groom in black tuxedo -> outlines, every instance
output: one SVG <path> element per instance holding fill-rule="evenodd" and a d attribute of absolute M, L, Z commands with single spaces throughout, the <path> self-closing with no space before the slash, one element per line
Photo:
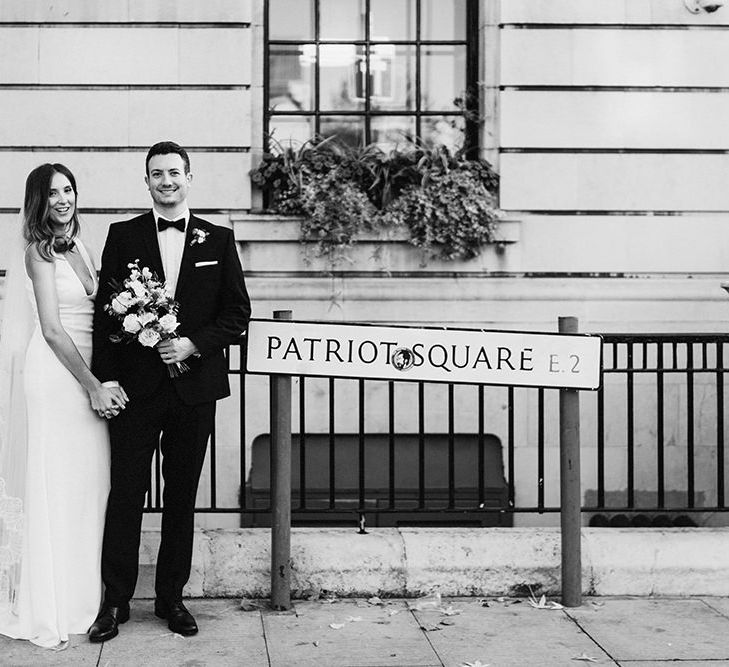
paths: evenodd
<path fill-rule="evenodd" d="M 186 199 L 192 180 L 189 157 L 184 149 L 171 141 L 154 144 L 147 154 L 145 180 L 153 201 L 153 210 L 133 219 L 111 225 L 103 253 L 94 321 L 92 369 L 101 382 L 119 383 L 130 398 L 125 410 L 109 421 L 111 444 L 111 488 L 106 517 L 102 557 L 102 576 L 106 591 L 99 615 L 89 631 L 90 642 L 103 642 L 118 635 L 118 625 L 129 619 L 129 605 L 137 580 L 142 513 L 153 453 L 159 442 L 163 457 L 162 470 L 164 485 L 162 524 L 155 583 L 155 615 L 166 620 L 171 631 L 187 636 L 197 633 L 196 621 L 182 603 L 182 590 L 190 575 L 194 526 L 194 509 L 197 487 L 215 414 L 215 401 L 230 394 L 224 349 L 244 333 L 250 316 L 250 304 L 232 232 L 190 214 Z M 119 330 L 119 322 L 103 310 L 114 290 L 111 285 L 130 276 L 128 264 L 136 260 L 166 282 L 169 291 L 180 304 L 178 337 L 149 348 L 136 343 L 114 344 L 109 337 Z M 190 369 L 172 379 L 167 367 L 184 361 Z"/>

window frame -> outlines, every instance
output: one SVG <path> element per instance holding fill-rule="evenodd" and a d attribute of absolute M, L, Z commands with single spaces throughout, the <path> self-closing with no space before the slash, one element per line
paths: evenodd
<path fill-rule="evenodd" d="M 426 40 L 421 38 L 421 0 L 416 0 L 415 39 L 384 41 L 370 39 L 370 20 L 365 21 L 364 40 L 342 40 L 320 39 L 320 0 L 314 0 L 314 36 L 312 40 L 296 39 L 270 39 L 269 0 L 264 0 L 264 10 L 263 147 L 267 152 L 270 148 L 270 122 L 272 116 L 301 117 L 314 120 L 314 137 L 320 136 L 321 117 L 348 116 L 364 119 L 363 143 L 368 146 L 372 141 L 372 119 L 379 117 L 403 117 L 415 120 L 415 137 L 422 137 L 422 119 L 429 117 L 464 118 L 464 146 L 468 155 L 477 155 L 479 150 L 479 90 L 478 83 L 479 61 L 479 0 L 465 0 L 465 34 L 462 40 Z M 366 91 L 362 109 L 322 111 L 320 101 L 320 72 L 319 57 L 320 45 L 350 44 L 364 51 L 366 66 L 365 87 Z M 406 110 L 380 110 L 371 108 L 371 86 L 370 59 L 371 47 L 383 44 L 413 46 L 415 51 L 415 93 L 414 108 Z M 271 47 L 290 46 L 298 47 L 304 44 L 314 44 L 317 56 L 314 72 L 313 108 L 309 110 L 286 110 L 272 111 L 270 107 L 270 67 Z M 421 109 L 421 68 L 423 47 L 432 46 L 465 46 L 465 114 L 461 111 L 425 110 Z M 370 16 L 370 0 L 364 0 L 366 16 Z"/>

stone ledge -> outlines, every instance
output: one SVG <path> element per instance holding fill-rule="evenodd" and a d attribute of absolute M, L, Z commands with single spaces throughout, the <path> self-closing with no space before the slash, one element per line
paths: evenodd
<path fill-rule="evenodd" d="M 402 597 L 417 596 L 436 589 L 446 596 L 523 594 L 528 584 L 535 591 L 557 594 L 560 588 L 560 536 L 557 528 L 428 529 L 408 528 L 373 529 L 361 536 L 352 529 L 297 528 L 292 531 L 292 595 L 297 598 L 322 589 L 341 597 L 380 595 Z M 729 595 L 729 560 L 725 557 L 729 528 L 620 529 L 608 528 L 582 528 L 583 593 L 594 595 Z M 270 533 L 268 529 L 222 529 L 197 531 L 192 574 L 185 593 L 193 597 L 269 597 Z M 157 530 L 144 530 L 140 558 L 140 578 L 135 597 L 153 597 L 153 570 L 159 536 Z"/>

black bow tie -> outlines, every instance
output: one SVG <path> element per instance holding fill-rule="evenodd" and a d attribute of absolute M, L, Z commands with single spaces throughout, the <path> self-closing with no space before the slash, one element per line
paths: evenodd
<path fill-rule="evenodd" d="M 181 232 L 185 232 L 185 218 L 181 218 L 172 221 L 159 217 L 157 223 L 158 229 L 160 232 L 165 230 L 170 227 L 173 227 Z"/>

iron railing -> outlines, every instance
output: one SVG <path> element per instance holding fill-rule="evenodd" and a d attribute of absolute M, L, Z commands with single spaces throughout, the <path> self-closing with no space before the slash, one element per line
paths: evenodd
<path fill-rule="evenodd" d="M 292 514 L 294 524 L 385 525 L 512 525 L 513 513 L 553 513 L 559 511 L 559 451 L 558 390 L 548 389 L 294 377 Z M 725 481 L 724 360 L 728 334 L 604 334 L 603 338 L 604 380 L 599 390 L 580 393 L 583 510 L 600 523 L 620 515 L 641 523 L 689 515 L 702 524 L 711 513 L 727 511 Z M 240 525 L 270 525 L 268 378 L 242 373 L 241 350 L 234 346 L 229 354 L 233 396 L 221 403 L 198 498 L 197 513 L 240 514 Z M 159 457 L 154 458 L 146 511 L 159 512 L 162 504 Z"/>

